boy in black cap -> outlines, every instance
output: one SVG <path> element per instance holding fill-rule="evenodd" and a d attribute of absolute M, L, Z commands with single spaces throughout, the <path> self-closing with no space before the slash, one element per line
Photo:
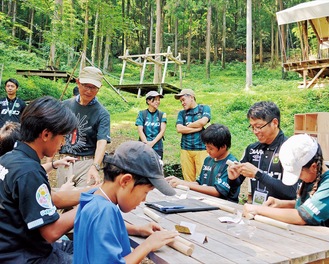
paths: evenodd
<path fill-rule="evenodd" d="M 176 231 L 163 231 L 159 225 L 153 223 L 140 227 L 129 226 L 126 228 L 121 212 L 129 212 L 138 206 L 141 202 L 145 201 L 147 193 L 154 188 L 156 188 L 165 195 L 174 195 L 175 192 L 166 181 L 164 177 L 162 167 L 157 153 L 148 145 L 138 141 L 130 141 L 122 144 L 117 148 L 113 156 L 105 156 L 104 161 L 104 182 L 101 187 L 82 194 L 74 226 L 74 263 L 95 263 L 95 261 L 101 259 L 103 263 L 139 263 L 150 252 L 156 250 L 166 244 L 173 241 L 178 234 Z M 128 233 L 132 235 L 150 236 L 132 252 L 129 241 Z"/>

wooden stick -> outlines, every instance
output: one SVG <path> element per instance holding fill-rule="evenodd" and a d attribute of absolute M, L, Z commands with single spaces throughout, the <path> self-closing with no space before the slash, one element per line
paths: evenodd
<path fill-rule="evenodd" d="M 178 240 L 175 239 L 174 241 L 167 244 L 169 246 L 184 254 L 188 256 L 191 256 L 193 252 L 193 248 L 190 247 L 183 243 Z"/>
<path fill-rule="evenodd" d="M 214 201 L 206 200 L 202 200 L 206 203 L 210 205 L 215 206 L 224 211 L 234 214 L 236 214 L 237 210 L 237 209 L 222 204 Z"/>
<path fill-rule="evenodd" d="M 175 237 L 175 240 L 186 245 L 194 250 L 195 247 L 193 243 L 179 236 Z"/>
<path fill-rule="evenodd" d="M 143 210 L 144 214 L 146 215 L 156 222 L 159 222 L 161 220 L 161 216 L 157 214 L 148 208 L 145 207 Z"/>
<path fill-rule="evenodd" d="M 268 224 L 274 226 L 284 229 L 289 230 L 290 226 L 289 224 L 284 222 L 280 221 L 267 217 L 259 215 L 255 215 L 254 218 L 257 221 Z"/>

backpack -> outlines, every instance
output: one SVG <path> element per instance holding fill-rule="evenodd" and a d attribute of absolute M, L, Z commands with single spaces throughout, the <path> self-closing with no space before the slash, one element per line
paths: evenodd
<path fill-rule="evenodd" d="M 202 115 L 204 107 L 204 105 L 203 104 L 199 104 L 198 106 L 198 110 L 197 114 L 201 114 Z M 186 117 L 186 111 L 183 112 L 183 117 L 184 123 L 185 125 Z"/>

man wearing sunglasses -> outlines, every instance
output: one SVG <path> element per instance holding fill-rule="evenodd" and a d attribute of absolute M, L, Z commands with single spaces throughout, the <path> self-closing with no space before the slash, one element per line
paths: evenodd
<path fill-rule="evenodd" d="M 258 141 L 248 146 L 245 151 L 244 155 L 239 164 L 229 165 L 228 172 L 231 185 L 241 185 L 246 178 L 250 178 L 250 191 L 253 204 L 261 204 L 266 201 L 269 196 L 285 200 L 291 200 L 296 198 L 297 183 L 292 186 L 287 186 L 282 183 L 282 175 L 283 169 L 279 157 L 279 151 L 281 146 L 287 139 L 280 127 L 280 111 L 275 103 L 268 101 L 260 101 L 251 106 L 247 114 L 249 125 L 248 129 L 257 137 Z"/>

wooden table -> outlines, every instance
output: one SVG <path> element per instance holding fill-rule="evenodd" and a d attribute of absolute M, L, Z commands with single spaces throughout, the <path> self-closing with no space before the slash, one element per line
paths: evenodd
<path fill-rule="evenodd" d="M 203 263 L 289 263 L 307 263 L 311 262 L 322 263 L 329 263 L 329 228 L 323 227 L 301 226 L 289 225 L 289 229 L 284 229 L 257 221 L 243 218 L 245 224 L 241 234 L 233 230 L 239 226 L 226 223 L 221 223 L 217 218 L 225 216 L 234 217 L 234 214 L 218 209 L 218 210 L 195 212 L 188 212 L 173 214 L 163 214 L 153 210 L 156 213 L 162 217 L 159 223 L 163 228 L 170 230 L 175 230 L 174 226 L 181 223 L 181 221 L 192 223 L 196 225 L 196 232 L 201 233 L 207 237 L 208 242 L 204 243 L 200 243 L 191 239 L 191 235 L 185 234 L 179 235 L 188 241 L 194 243 L 195 247 L 191 256 L 185 255 L 168 246 L 165 246 L 148 256 L 152 260 L 156 263 L 184 264 Z M 143 213 L 144 204 L 142 204 L 131 212 L 122 214 L 126 222 L 138 225 L 143 224 L 153 220 Z M 242 206 L 237 204 L 189 190 L 187 198 L 202 199 L 206 201 L 213 201 L 234 208 L 242 213 Z M 171 201 L 173 198 L 164 196 L 158 190 L 153 190 L 147 195 L 147 202 L 165 200 Z M 142 242 L 144 238 L 130 236 L 133 247 Z M 175 189 L 178 195 L 184 194 L 186 191 Z"/>

